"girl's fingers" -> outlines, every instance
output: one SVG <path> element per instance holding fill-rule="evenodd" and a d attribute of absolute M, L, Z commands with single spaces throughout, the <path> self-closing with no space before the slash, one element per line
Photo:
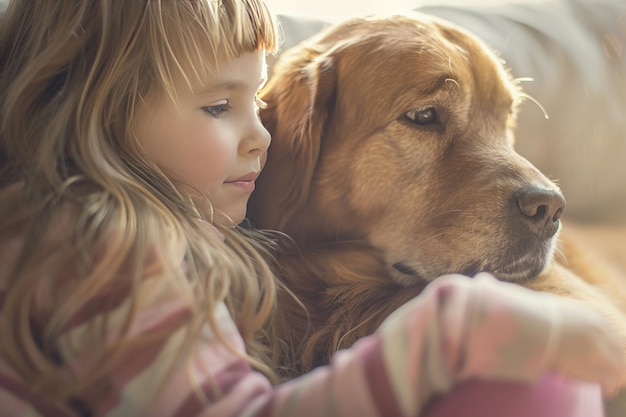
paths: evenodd
<path fill-rule="evenodd" d="M 553 362 L 556 371 L 573 378 L 595 381 L 600 383 L 604 393 L 608 395 L 618 390 L 622 384 L 626 369 L 626 358 L 624 341 L 611 332 L 611 327 L 601 315 L 592 310 L 581 308 L 578 304 L 564 300 L 559 306 L 562 315 L 560 344 L 554 355 Z"/>

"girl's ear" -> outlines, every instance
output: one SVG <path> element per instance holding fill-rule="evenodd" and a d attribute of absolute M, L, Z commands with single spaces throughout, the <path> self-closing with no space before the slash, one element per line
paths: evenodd
<path fill-rule="evenodd" d="M 274 70 L 274 74 L 263 91 L 262 98 L 268 105 L 259 114 L 272 139 L 265 167 L 257 182 L 256 189 L 250 200 L 248 216 L 258 228 L 287 231 L 285 227 L 293 216 L 306 204 L 324 136 L 333 110 L 336 86 L 336 71 L 332 58 L 327 55 L 318 55 L 311 59 L 315 51 L 307 50 L 283 57 Z"/>

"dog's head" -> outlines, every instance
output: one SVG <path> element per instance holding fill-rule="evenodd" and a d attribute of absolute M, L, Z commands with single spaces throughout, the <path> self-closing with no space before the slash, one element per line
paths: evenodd
<path fill-rule="evenodd" d="M 361 18 L 340 24 L 282 54 L 262 97 L 269 105 L 260 114 L 273 138 L 266 165 L 250 202 L 249 214 L 258 227 L 283 230 L 302 245 L 321 244 L 343 240 L 365 240 L 380 251 L 393 280 L 404 285 L 435 278 L 443 273 L 488 271 L 505 280 L 516 281 L 531 278 L 543 269 L 552 254 L 564 200 L 557 187 L 512 148 L 517 105 L 524 96 L 496 55 L 475 36 L 445 21 L 418 14 L 401 16 Z"/>

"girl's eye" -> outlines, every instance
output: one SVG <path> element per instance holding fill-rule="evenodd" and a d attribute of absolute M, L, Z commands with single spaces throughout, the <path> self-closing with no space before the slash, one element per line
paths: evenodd
<path fill-rule="evenodd" d="M 435 124 L 439 124 L 439 118 L 437 112 L 434 107 L 426 107 L 428 108 L 410 110 L 404 114 L 404 118 L 410 122 L 417 125 L 424 126 Z"/>
<path fill-rule="evenodd" d="M 201 109 L 211 116 L 215 117 L 219 117 L 229 110 L 230 108 L 229 104 L 227 103 L 222 103 L 217 105 L 204 107 Z"/>

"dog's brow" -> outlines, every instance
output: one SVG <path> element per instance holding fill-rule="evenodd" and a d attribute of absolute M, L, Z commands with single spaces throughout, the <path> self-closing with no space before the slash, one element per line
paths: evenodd
<path fill-rule="evenodd" d="M 432 84 L 431 84 L 422 91 L 426 94 L 432 94 L 441 89 L 448 83 L 452 83 L 460 89 L 460 85 L 455 76 L 449 73 L 442 73 L 435 78 Z"/>

